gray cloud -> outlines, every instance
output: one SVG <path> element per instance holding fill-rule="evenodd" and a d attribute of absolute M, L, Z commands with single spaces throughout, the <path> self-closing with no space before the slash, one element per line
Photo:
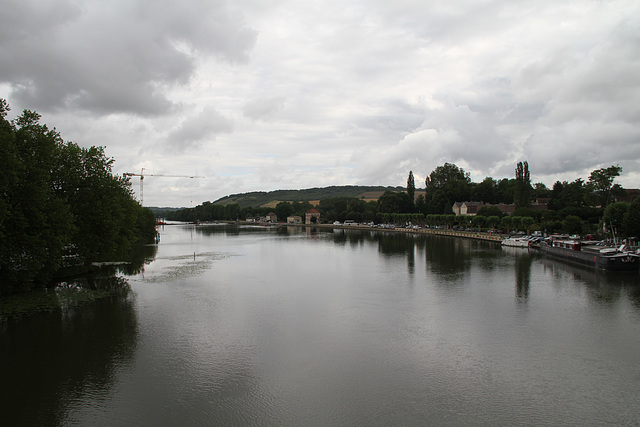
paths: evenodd
<path fill-rule="evenodd" d="M 254 120 L 265 119 L 272 117 L 284 108 L 284 98 L 280 97 L 273 97 L 269 98 L 263 98 L 250 101 L 243 107 L 243 113 L 245 116 Z"/>
<path fill-rule="evenodd" d="M 214 140 L 217 135 L 224 133 L 230 133 L 233 129 L 233 125 L 231 121 L 225 117 L 213 107 L 207 107 L 198 114 L 188 118 L 182 122 L 179 126 L 170 132 L 168 136 L 168 143 L 171 150 L 177 150 L 183 152 L 191 148 L 198 147 L 208 140 Z"/>
<path fill-rule="evenodd" d="M 116 4 L 88 0 L 80 3 L 63 3 L 29 0 L 18 2 L 11 1 L 8 7 L 3 7 L 2 34 L 10 42 L 0 44 L 0 79 L 12 88 L 11 97 L 21 104 L 44 110 L 68 108 L 86 110 L 101 114 L 116 113 L 130 113 L 142 115 L 156 115 L 170 112 L 175 103 L 166 94 L 167 87 L 187 84 L 193 75 L 199 53 L 212 54 L 221 59 L 232 62 L 246 61 L 248 53 L 255 43 L 255 32 L 245 27 L 238 13 L 232 12 L 225 1 L 197 1 L 179 3 L 168 1 L 135 1 Z"/>
<path fill-rule="evenodd" d="M 528 160 L 533 180 L 552 185 L 555 180 L 587 178 L 591 170 L 619 163 L 623 168 L 620 184 L 636 188 L 640 179 L 640 61 L 640 3 L 634 0 L 600 2 L 540 0 L 518 2 L 491 0 L 480 3 L 469 0 L 324 1 L 320 3 L 292 1 L 223 0 L 102 2 L 97 0 L 6 0 L 0 19 L 0 96 L 7 98 L 14 112 L 26 107 L 44 113 L 43 120 L 80 144 L 106 146 L 121 172 L 144 168 L 182 174 L 200 170 L 213 177 L 197 191 L 209 200 L 244 191 L 346 184 L 404 185 L 410 169 L 418 182 L 443 162 L 453 162 L 471 173 L 473 179 L 513 177 L 516 161 Z M 168 189 L 158 192 L 156 205 L 188 205 L 177 185 L 163 180 Z M 151 183 L 144 200 L 154 205 Z"/>

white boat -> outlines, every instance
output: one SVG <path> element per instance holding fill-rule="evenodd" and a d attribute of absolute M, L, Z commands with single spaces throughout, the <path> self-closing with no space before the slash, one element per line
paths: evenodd
<path fill-rule="evenodd" d="M 513 247 L 529 247 L 530 241 L 528 237 L 508 237 L 510 238 L 506 238 L 500 243 L 504 246 Z"/>

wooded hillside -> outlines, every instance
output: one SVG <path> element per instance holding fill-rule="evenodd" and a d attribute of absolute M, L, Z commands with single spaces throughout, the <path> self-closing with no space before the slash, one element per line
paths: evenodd
<path fill-rule="evenodd" d="M 238 204 L 240 208 L 253 207 L 262 207 L 271 205 L 283 201 L 316 201 L 326 199 L 345 197 L 354 198 L 360 198 L 366 200 L 371 199 L 375 199 L 386 190 L 399 191 L 405 190 L 401 187 L 365 186 L 331 186 L 329 187 L 315 188 L 296 190 L 279 190 L 267 192 L 251 192 L 247 193 L 230 195 L 217 200 L 213 204 L 221 205 Z"/>

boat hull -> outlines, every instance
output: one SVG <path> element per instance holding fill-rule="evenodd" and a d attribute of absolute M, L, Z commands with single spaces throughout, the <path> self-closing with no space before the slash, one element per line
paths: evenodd
<path fill-rule="evenodd" d="M 511 247 L 529 247 L 529 240 L 522 238 L 508 238 L 503 240 L 501 244 L 504 246 Z"/>
<path fill-rule="evenodd" d="M 619 253 L 607 255 L 603 255 L 597 251 L 583 250 L 577 250 L 568 248 L 551 246 L 547 244 L 543 244 L 541 248 L 544 253 L 552 257 L 562 259 L 571 262 L 609 271 L 639 271 L 640 267 L 640 257 L 632 253 Z"/>

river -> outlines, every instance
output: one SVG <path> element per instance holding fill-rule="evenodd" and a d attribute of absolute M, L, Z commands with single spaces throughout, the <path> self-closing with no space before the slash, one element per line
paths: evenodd
<path fill-rule="evenodd" d="M 429 425 L 640 425 L 640 274 L 610 274 L 549 260 L 534 251 L 456 238 L 379 232 L 286 227 L 279 228 L 220 226 L 167 225 L 161 231 L 160 244 L 141 270 L 114 278 L 122 290 L 110 297 L 54 310 L 5 317 L 0 323 L 1 414 L 4 425 L 225 425 L 350 426 Z"/>

